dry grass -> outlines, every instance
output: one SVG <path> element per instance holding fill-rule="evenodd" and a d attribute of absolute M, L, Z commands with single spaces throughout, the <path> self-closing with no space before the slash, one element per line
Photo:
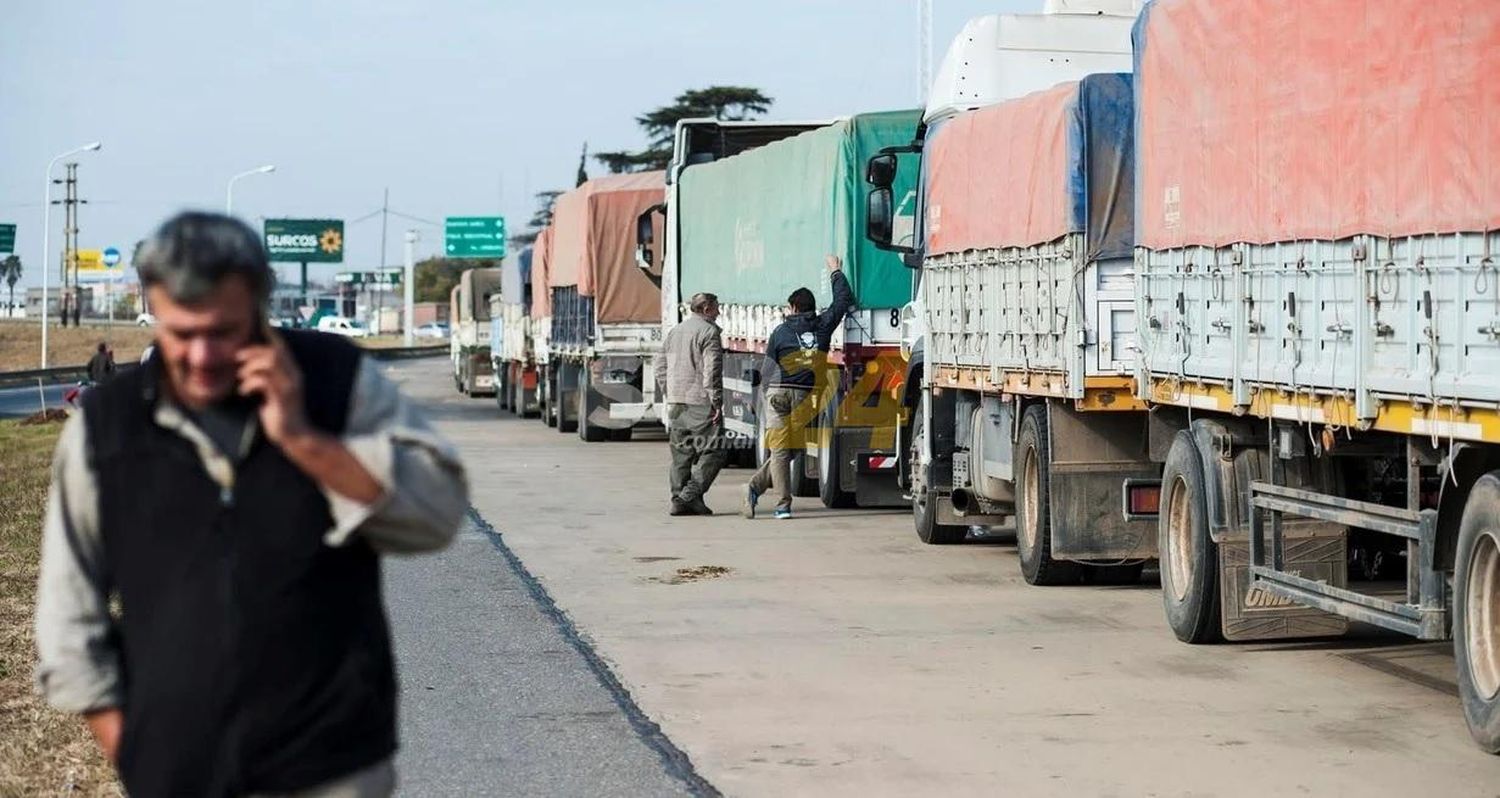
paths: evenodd
<path fill-rule="evenodd" d="M 141 353 L 152 338 L 152 329 L 126 325 L 87 325 L 80 327 L 50 327 L 48 332 L 49 366 L 82 366 L 88 362 L 100 341 L 108 342 L 114 350 L 116 361 L 120 363 L 138 360 Z M 40 365 L 41 327 L 36 322 L 0 320 L 0 371 L 37 369 Z"/>
<path fill-rule="evenodd" d="M 103 759 L 80 718 L 50 710 L 33 691 L 34 645 L 32 630 L 40 542 L 51 454 L 62 425 L 55 423 L 24 425 L 14 421 L 0 421 L 0 797 L 68 794 L 117 796 L 122 794 L 110 765 Z"/>

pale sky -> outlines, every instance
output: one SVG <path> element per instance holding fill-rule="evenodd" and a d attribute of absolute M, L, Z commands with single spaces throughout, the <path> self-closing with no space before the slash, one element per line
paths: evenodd
<path fill-rule="evenodd" d="M 0 34 L 0 223 L 18 224 L 17 251 L 27 270 L 21 285 L 38 285 L 44 168 L 54 155 L 98 139 L 103 150 L 78 156 L 80 195 L 91 202 L 81 210 L 80 247 L 129 249 L 165 217 L 184 208 L 223 210 L 229 177 L 269 162 L 278 170 L 237 182 L 234 211 L 257 227 L 266 215 L 346 219 L 345 264 L 312 268 L 314 278 L 380 265 L 380 218 L 354 221 L 380 209 L 382 190 L 389 186 L 391 209 L 439 224 L 437 228 L 391 216 L 385 261 L 400 265 L 404 229 L 419 229 L 418 258 L 438 251 L 443 216 L 503 214 L 514 231 L 530 219 L 536 190 L 571 187 L 583 141 L 593 150 L 639 149 L 645 142 L 633 118 L 688 89 L 723 83 L 758 87 L 776 100 L 769 118 L 810 119 L 918 105 L 916 0 L 769 0 L 734 4 L 684 0 L 551 0 L 261 0 L 230 3 L 219 0 L 9 0 Z M 988 13 L 1040 11 L 1042 0 L 933 0 L 933 69 L 967 18 Z M 61 208 L 53 209 L 50 259 L 56 265 L 61 244 Z M 590 158 L 591 176 L 605 172 Z"/>

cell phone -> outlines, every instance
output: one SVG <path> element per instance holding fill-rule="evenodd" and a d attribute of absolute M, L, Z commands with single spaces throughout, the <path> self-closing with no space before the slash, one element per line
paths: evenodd
<path fill-rule="evenodd" d="M 263 345 L 270 342 L 272 333 L 266 313 L 260 312 L 257 316 L 248 344 L 254 346 Z M 262 394 L 240 395 L 237 389 L 234 396 L 234 401 L 252 409 L 258 409 L 264 402 L 265 398 Z"/>

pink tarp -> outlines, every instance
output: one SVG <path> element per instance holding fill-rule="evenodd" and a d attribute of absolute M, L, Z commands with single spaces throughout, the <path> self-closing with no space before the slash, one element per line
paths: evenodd
<path fill-rule="evenodd" d="M 1078 82 L 1070 82 L 1018 99 L 960 114 L 942 124 L 927 152 L 926 236 L 929 254 L 953 253 L 978 248 L 1033 245 L 1050 241 L 1074 231 L 1076 226 L 1070 189 L 1069 120 L 1076 106 Z"/>
<path fill-rule="evenodd" d="M 550 288 L 577 286 L 580 294 L 594 297 L 599 322 L 648 322 L 660 319 L 660 290 L 636 265 L 636 218 L 648 208 L 663 201 L 665 189 L 664 171 L 598 177 L 560 196 L 554 208 L 553 221 L 554 235 L 547 279 Z"/>
<path fill-rule="evenodd" d="M 1142 244 L 1151 248 L 1310 239 L 1339 239 L 1360 233 L 1388 236 L 1500 229 L 1500 2 L 1493 0 L 1268 0 L 1161 0 L 1149 6 L 1136 32 L 1139 184 L 1137 233 Z"/>
<path fill-rule="evenodd" d="M 553 229 L 550 225 L 541 231 L 533 245 L 531 312 L 532 318 L 541 319 L 548 317 L 551 313 L 549 275 L 552 250 Z"/>

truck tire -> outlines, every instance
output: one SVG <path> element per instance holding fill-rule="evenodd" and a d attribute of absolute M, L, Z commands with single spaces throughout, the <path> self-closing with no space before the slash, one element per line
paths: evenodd
<path fill-rule="evenodd" d="M 541 382 L 542 394 L 540 401 L 541 417 L 547 427 L 557 427 L 557 411 L 555 398 L 556 394 L 556 369 L 548 367 L 543 373 Z"/>
<path fill-rule="evenodd" d="M 1180 641 L 1196 644 L 1217 642 L 1223 639 L 1219 591 L 1218 550 L 1208 531 L 1208 512 L 1203 465 L 1195 440 L 1188 430 L 1176 432 L 1163 471 L 1158 543 L 1163 601 L 1168 624 Z"/>
<path fill-rule="evenodd" d="M 506 366 L 494 367 L 495 395 L 498 409 L 503 413 L 510 410 L 511 391 L 510 386 L 510 369 Z"/>
<path fill-rule="evenodd" d="M 808 455 L 805 449 L 794 453 L 790 465 L 790 488 L 793 495 L 799 497 L 819 497 L 819 480 L 807 475 Z"/>
<path fill-rule="evenodd" d="M 840 471 L 843 457 L 836 425 L 837 411 L 843 397 L 840 391 L 835 390 L 827 407 L 823 411 L 819 433 L 824 443 L 818 455 L 819 474 L 818 485 L 819 495 L 825 507 L 833 509 L 851 508 L 856 506 L 856 493 L 843 490 L 840 484 Z"/>
<path fill-rule="evenodd" d="M 586 365 L 579 367 L 579 374 L 576 405 L 577 409 L 577 421 L 576 425 L 579 438 L 586 442 L 601 442 L 606 439 L 608 430 L 591 421 L 592 412 L 596 409 L 590 399 L 592 394 L 591 379 L 591 369 Z"/>
<path fill-rule="evenodd" d="M 1050 480 L 1050 451 L 1048 446 L 1046 406 L 1038 404 L 1028 407 L 1023 413 L 1014 461 L 1018 469 L 1016 518 L 1017 550 L 1023 577 L 1027 583 L 1040 586 L 1077 584 L 1081 580 L 1080 563 L 1053 559 L 1049 494 Z"/>
<path fill-rule="evenodd" d="M 964 526 L 937 523 L 937 497 L 926 477 L 914 480 L 911 489 L 914 526 L 920 541 L 930 545 L 950 545 L 964 542 L 967 530 Z M 908 462 L 917 464 L 926 433 L 924 416 L 919 409 L 912 419 Z M 926 466 L 915 466 L 922 469 Z"/>
<path fill-rule="evenodd" d="M 1459 527 L 1453 586 L 1453 619 L 1452 628 L 1460 698 L 1469 731 L 1479 747 L 1491 754 L 1500 754 L 1500 471 L 1492 471 L 1476 481 L 1465 504 Z"/>
<path fill-rule="evenodd" d="M 579 379 L 570 373 L 578 367 L 574 364 L 564 362 L 559 368 L 559 374 L 555 399 L 558 432 L 566 434 L 576 432 L 578 425 L 576 400 L 572 402 L 564 386 L 572 384 L 574 392 L 578 391 L 579 385 Z"/>

